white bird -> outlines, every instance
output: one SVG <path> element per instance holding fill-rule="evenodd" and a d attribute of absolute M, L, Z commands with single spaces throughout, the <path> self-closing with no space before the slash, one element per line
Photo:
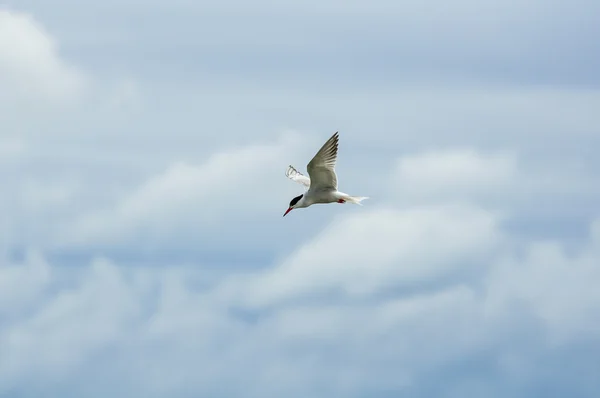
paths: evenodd
<path fill-rule="evenodd" d="M 369 197 L 363 197 L 351 196 L 345 193 L 338 191 L 338 183 L 335 168 L 337 157 L 339 136 L 337 131 L 321 148 L 313 158 L 307 165 L 308 177 L 302 174 L 290 164 L 285 175 L 292 180 L 297 182 L 308 188 L 305 193 L 292 199 L 284 216 L 294 209 L 308 207 L 314 204 L 339 203 L 344 203 L 348 202 L 361 205 L 361 201 Z"/>

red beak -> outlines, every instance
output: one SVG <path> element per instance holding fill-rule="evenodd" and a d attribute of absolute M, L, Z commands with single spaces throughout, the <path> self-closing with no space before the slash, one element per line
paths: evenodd
<path fill-rule="evenodd" d="M 292 207 L 289 207 L 286 212 L 285 212 L 283 216 L 287 215 L 292 209 Z"/>

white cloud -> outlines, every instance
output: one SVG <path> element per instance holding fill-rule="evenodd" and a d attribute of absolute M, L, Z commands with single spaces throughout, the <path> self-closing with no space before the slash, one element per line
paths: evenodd
<path fill-rule="evenodd" d="M 527 305 L 547 326 L 552 340 L 562 344 L 566 340 L 576 341 L 581 338 L 592 337 L 600 331 L 600 323 L 595 315 L 600 307 L 600 294 L 596 287 L 600 280 L 600 241 L 595 232 L 600 220 L 592 224 L 590 239 L 583 248 L 574 254 L 570 254 L 557 242 L 537 242 L 528 247 L 522 257 L 508 258 L 499 262 L 498 266 L 488 276 L 488 288 L 490 310 L 499 311 L 510 311 L 517 306 Z"/>
<path fill-rule="evenodd" d="M 496 231 L 496 216 L 481 209 L 459 206 L 440 206 L 434 207 L 413 208 L 401 211 L 390 209 L 365 210 L 355 215 L 346 215 L 304 244 L 278 268 L 269 270 L 253 279 L 242 279 L 224 289 L 223 294 L 239 298 L 239 303 L 242 307 L 267 306 L 290 300 L 339 292 L 353 296 L 368 296 L 386 289 L 414 287 L 470 267 L 484 258 L 498 245 L 501 238 Z"/>
<path fill-rule="evenodd" d="M 396 164 L 395 176 L 392 180 L 399 198 L 407 196 L 418 199 L 437 198 L 444 201 L 454 198 L 463 198 L 486 194 L 500 194 L 516 182 L 518 171 L 516 154 L 500 152 L 484 153 L 471 149 L 449 149 L 438 150 L 401 157 Z"/>
<path fill-rule="evenodd" d="M 116 187 L 105 188 L 100 193 L 90 188 L 90 163 L 97 166 L 98 139 L 103 135 L 89 126 L 105 127 L 98 120 L 108 124 L 122 122 L 123 116 L 141 110 L 139 87 L 135 79 L 118 79 L 116 84 L 106 79 L 100 79 L 69 61 L 60 53 L 58 42 L 31 13 L 0 7 L 0 117 L 2 124 L 0 131 L 0 176 L 3 182 L 3 192 L 0 196 L 0 203 L 5 212 L 2 222 L 10 232 L 6 239 L 9 245 L 31 244 L 44 246 L 62 224 L 76 217 L 106 195 Z M 81 140 L 96 139 L 91 146 L 84 145 Z M 114 164 L 114 155 L 109 155 L 109 164 Z"/>
<path fill-rule="evenodd" d="M 599 327 L 593 315 L 600 307 L 595 287 L 600 282 L 598 241 L 594 238 L 569 258 L 534 244 L 526 249 L 533 254 L 523 257 L 506 245 L 498 256 L 479 258 L 478 266 L 486 276 L 486 285 L 453 279 L 429 289 L 385 293 L 384 284 L 372 284 L 368 278 L 387 268 L 383 278 L 403 282 L 404 277 L 418 285 L 430 277 L 448 272 L 445 265 L 463 261 L 478 242 L 477 229 L 459 228 L 448 219 L 464 220 L 453 207 L 438 211 L 422 229 L 428 234 L 415 236 L 413 244 L 399 245 L 413 255 L 396 259 L 394 270 L 382 249 L 381 234 L 355 234 L 323 236 L 369 252 L 368 263 L 362 269 L 346 261 L 324 272 L 306 262 L 308 280 L 300 269 L 290 273 L 291 264 L 311 256 L 301 252 L 253 278 L 223 274 L 220 280 L 199 288 L 190 282 L 204 273 L 203 268 L 128 269 L 102 260 L 94 262 L 75 275 L 56 265 L 49 265 L 53 283 L 26 278 L 2 300 L 7 304 L 23 290 L 45 295 L 25 314 L 0 326 L 0 379 L 3 386 L 24 388 L 23 380 L 36 374 L 34 385 L 68 385 L 71 391 L 127 394 L 185 396 L 184 391 L 206 394 L 224 389 L 232 395 L 278 396 L 283 391 L 295 391 L 292 396 L 357 393 L 384 388 L 396 390 L 415 388 L 426 374 L 457 360 L 486 353 L 493 356 L 509 355 L 502 348 L 507 335 L 517 347 L 528 340 L 529 324 L 520 318 L 525 310 L 531 323 L 542 318 L 544 327 L 536 337 L 538 349 L 553 349 L 559 336 L 562 347 Z M 361 277 L 371 293 L 361 299 L 324 302 L 305 295 L 286 301 L 295 283 L 304 283 L 305 293 L 317 291 L 321 276 L 334 286 L 360 287 Z M 244 312 L 247 303 L 222 295 L 221 287 L 243 277 L 250 292 L 264 291 L 274 305 L 270 311 Z M 514 353 L 506 366 L 531 366 L 530 352 Z M 362 223 L 364 228 L 374 221 L 369 213 L 331 228 L 329 232 L 341 231 L 346 224 Z M 96 368 L 101 378 L 80 383 L 73 377 Z M 317 241 L 312 253 L 317 257 L 333 250 Z M 400 216 L 379 223 L 403 223 Z M 498 226 L 491 225 L 489 235 L 499 235 Z M 271 277 L 274 273 L 280 276 L 275 285 Z M 514 302 L 522 308 L 514 314 Z"/>
<path fill-rule="evenodd" d="M 39 253 L 29 252 L 25 262 L 19 265 L 2 263 L 0 266 L 0 317 L 5 316 L 17 316 L 22 312 L 28 310 L 31 305 L 35 305 L 43 296 L 45 288 L 50 282 L 50 265 L 41 257 Z"/>
<path fill-rule="evenodd" d="M 76 285 L 69 289 L 64 269 L 37 264 L 41 261 L 35 259 L 19 264 L 2 264 L 0 271 L 3 279 L 12 272 L 23 277 L 7 281 L 19 284 L 3 299 L 5 306 L 14 304 L 15 299 L 27 292 L 30 299 L 26 308 L 22 307 L 11 328 L 1 328 L 0 335 L 3 357 L 0 361 L 0 386 L 15 383 L 20 383 L 32 376 L 39 377 L 44 383 L 56 378 L 66 377 L 83 361 L 87 361 L 89 357 L 121 337 L 132 317 L 136 315 L 140 297 L 132 297 L 136 292 L 131 284 L 124 285 L 123 273 L 112 265 L 100 259 L 85 267 L 84 273 L 76 278 Z"/>
<path fill-rule="evenodd" d="M 179 239 L 189 234 L 197 234 L 200 226 L 203 233 L 221 227 L 228 219 L 240 223 L 257 218 L 257 214 L 271 213 L 271 209 L 282 209 L 294 192 L 304 189 L 289 180 L 283 193 L 277 193 L 274 184 L 286 184 L 284 172 L 290 157 L 303 145 L 296 133 L 282 135 L 277 142 L 222 151 L 211 155 L 201 164 L 178 162 L 128 192 L 109 208 L 96 210 L 77 219 L 75 227 L 70 224 L 58 244 L 123 244 L 140 237 L 152 244 L 166 240 Z"/>
<path fill-rule="evenodd" d="M 81 94 L 86 82 L 86 77 L 79 70 L 62 60 L 58 52 L 57 44 L 44 28 L 29 14 L 0 8 L 0 84 L 3 88 L 0 98 L 6 101 L 22 100 L 27 101 L 42 99 L 49 103 L 70 99 Z"/>
<path fill-rule="evenodd" d="M 390 181 L 389 197 L 385 200 L 408 206 L 451 203 L 472 204 L 491 209 L 502 215 L 503 221 L 514 222 L 526 217 L 576 217 L 579 211 L 586 211 L 585 207 L 578 208 L 564 205 L 574 201 L 592 201 L 592 197 L 600 197 L 597 176 L 580 161 L 536 164 L 527 153 L 520 154 L 515 150 L 479 150 L 471 147 L 455 148 L 442 148 L 411 153 L 396 158 Z"/>
<path fill-rule="evenodd" d="M 441 203 L 403 208 L 374 206 L 335 219 L 329 227 L 304 242 L 284 259 L 262 270 L 221 270 L 215 278 L 202 263 L 189 267 L 129 268 L 104 260 L 95 260 L 76 271 L 30 256 L 21 265 L 5 261 L 0 270 L 0 280 L 7 281 L 0 299 L 1 316 L 8 320 L 0 328 L 0 387 L 34 391 L 52 385 L 58 395 L 62 387 L 87 396 L 117 395 L 178 396 L 224 392 L 232 396 L 277 396 L 293 390 L 292 396 L 349 395 L 378 390 L 411 391 L 419 388 L 428 375 L 463 359 L 485 355 L 500 362 L 507 373 L 520 368 L 534 376 L 537 354 L 570 345 L 599 327 L 592 314 L 600 309 L 595 287 L 599 282 L 600 222 L 593 224 L 589 241 L 568 257 L 560 243 L 533 242 L 514 246 L 497 213 L 473 204 Z M 246 175 L 260 175 L 281 162 L 282 148 L 292 151 L 298 137 L 290 136 L 275 144 L 223 152 L 200 166 L 179 165 L 138 187 L 105 216 L 106 235 L 87 235 L 88 243 L 118 235 L 120 228 L 154 229 L 157 233 L 171 222 L 173 230 L 184 227 L 196 203 L 211 203 L 215 206 L 200 211 L 194 224 L 223 216 L 231 203 L 220 205 L 215 201 L 236 193 L 238 188 L 223 181 L 240 181 L 243 193 L 264 183 L 245 179 Z M 491 187 L 475 183 L 492 176 L 514 179 L 513 158 L 488 159 L 476 152 L 458 152 L 459 186 L 477 186 L 484 192 Z M 441 157 L 442 168 L 427 154 L 413 157 L 399 169 L 409 175 L 423 169 L 426 183 L 448 189 L 445 174 L 453 165 L 457 151 Z M 446 397 L 468 387 L 469 383 L 460 378 L 449 385 Z M 520 352 L 516 347 L 527 346 L 532 328 L 537 327 L 536 345 Z M 35 376 L 36 382 L 26 387 L 23 380 Z M 204 196 L 207 185 L 215 196 Z M 248 206 L 260 211 L 260 202 Z M 471 164 L 479 171 L 469 172 Z"/>

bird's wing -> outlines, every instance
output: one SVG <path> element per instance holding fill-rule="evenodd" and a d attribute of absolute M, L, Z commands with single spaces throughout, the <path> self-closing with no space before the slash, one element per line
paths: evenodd
<path fill-rule="evenodd" d="M 339 139 L 338 132 L 335 132 L 321 148 L 313 158 L 307 165 L 307 170 L 310 177 L 312 190 L 330 189 L 337 190 L 337 177 L 335 171 L 335 166 L 337 158 L 338 146 Z"/>
<path fill-rule="evenodd" d="M 290 179 L 299 183 L 303 185 L 307 188 L 309 188 L 311 182 L 310 178 L 304 175 L 294 168 L 293 166 L 289 165 L 287 170 L 286 171 L 286 176 Z"/>

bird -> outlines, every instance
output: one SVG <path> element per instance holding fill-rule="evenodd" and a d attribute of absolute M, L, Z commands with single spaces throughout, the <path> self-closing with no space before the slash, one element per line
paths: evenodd
<path fill-rule="evenodd" d="M 325 143 L 307 165 L 308 176 L 304 175 L 291 165 L 289 165 L 286 171 L 286 176 L 290 179 L 305 186 L 307 189 L 304 194 L 299 195 L 295 197 L 290 201 L 288 209 L 283 215 L 285 217 L 292 209 L 306 208 L 314 204 L 319 204 L 338 203 L 342 204 L 347 202 L 360 205 L 362 201 L 370 197 L 352 196 L 342 192 L 338 191 L 338 181 L 335 169 L 337 157 L 339 141 L 339 133 L 337 130 Z"/>

